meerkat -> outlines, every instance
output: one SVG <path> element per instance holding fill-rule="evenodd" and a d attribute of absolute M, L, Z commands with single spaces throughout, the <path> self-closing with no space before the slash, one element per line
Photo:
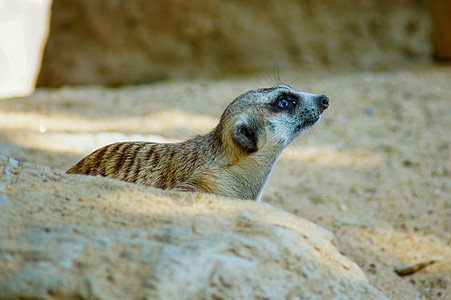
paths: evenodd
<path fill-rule="evenodd" d="M 119 142 L 105 146 L 88 155 L 66 172 L 71 173 L 105 176 L 121 180 L 168 190 L 199 192 L 205 192 L 234 198 L 261 201 L 262 193 L 277 159 L 285 147 L 305 130 L 318 122 L 322 113 L 329 105 L 329 98 L 324 95 L 307 93 L 295 90 L 286 85 L 279 85 L 275 87 L 251 90 L 237 97 L 224 111 L 217 125 L 211 132 L 177 143 L 131 142 Z"/>

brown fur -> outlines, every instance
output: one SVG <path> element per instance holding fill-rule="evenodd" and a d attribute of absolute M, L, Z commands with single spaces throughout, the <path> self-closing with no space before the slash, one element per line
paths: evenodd
<path fill-rule="evenodd" d="M 274 107 L 274 97 L 282 92 L 299 93 L 303 95 L 313 95 L 296 91 L 286 86 L 279 86 L 275 88 L 255 90 L 243 94 L 230 104 L 223 114 L 217 127 L 209 133 L 179 143 L 123 142 L 111 144 L 97 150 L 83 159 L 66 172 L 71 173 L 106 176 L 122 180 L 169 190 L 205 192 L 244 199 L 259 200 L 265 184 L 276 160 L 286 145 L 300 133 L 300 121 L 305 122 L 305 128 L 313 125 L 326 107 L 317 108 L 319 99 L 309 109 L 301 107 L 292 112 L 293 117 L 289 118 L 287 113 L 277 111 L 278 107 Z M 281 114 L 286 114 L 287 126 L 280 122 Z M 287 134 L 276 126 L 288 127 Z M 295 124 L 298 131 L 289 131 Z M 296 120 L 293 124 L 288 124 L 291 119 Z M 308 116 L 311 120 L 306 120 Z"/>

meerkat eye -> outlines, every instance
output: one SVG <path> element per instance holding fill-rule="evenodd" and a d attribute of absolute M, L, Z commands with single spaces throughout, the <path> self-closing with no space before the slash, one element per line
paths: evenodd
<path fill-rule="evenodd" d="M 279 107 L 284 108 L 288 107 L 290 104 L 290 102 L 289 101 L 285 99 L 280 99 L 278 103 Z"/>
<path fill-rule="evenodd" d="M 297 103 L 289 96 L 285 95 L 281 95 L 277 100 L 277 106 L 282 109 L 290 109 Z"/>

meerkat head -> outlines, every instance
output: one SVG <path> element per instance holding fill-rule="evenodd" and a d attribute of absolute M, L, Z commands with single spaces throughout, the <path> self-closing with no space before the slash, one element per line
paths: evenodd
<path fill-rule="evenodd" d="M 286 85 L 279 85 L 272 88 L 258 89 L 252 90 L 241 95 L 234 100 L 227 108 L 221 118 L 219 126 L 224 128 L 223 134 L 228 135 L 236 146 L 242 151 L 249 154 L 254 153 L 269 143 L 273 146 L 278 146 L 283 149 L 306 129 L 312 126 L 319 121 L 321 113 L 328 108 L 329 100 L 327 96 L 297 91 Z"/>

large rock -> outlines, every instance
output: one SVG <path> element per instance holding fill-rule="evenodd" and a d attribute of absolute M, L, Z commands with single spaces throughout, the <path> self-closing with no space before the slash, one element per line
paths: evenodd
<path fill-rule="evenodd" d="M 409 61 L 417 63 L 428 58 L 432 52 L 430 40 L 430 19 L 426 1 L 408 0 L 397 1 L 379 0 L 355 1 L 349 0 L 331 1 L 267 0 L 226 1 L 134 0 L 125 1 L 107 0 L 53 0 L 51 31 L 38 84 L 42 86 L 55 86 L 92 83 L 112 85 L 133 84 L 168 78 L 175 78 L 195 76 L 220 76 L 232 73 L 270 71 L 274 68 L 316 68 L 335 66 L 370 68 L 379 69 Z"/>
<path fill-rule="evenodd" d="M 60 171 L 17 161 L 0 155 L 0 299 L 253 299 L 384 299 L 383 295 L 370 284 L 358 266 L 345 257 L 334 247 L 332 234 L 306 220 L 265 204 L 217 198 L 206 194 L 183 194 L 171 193 L 104 178 L 64 174 Z"/>

